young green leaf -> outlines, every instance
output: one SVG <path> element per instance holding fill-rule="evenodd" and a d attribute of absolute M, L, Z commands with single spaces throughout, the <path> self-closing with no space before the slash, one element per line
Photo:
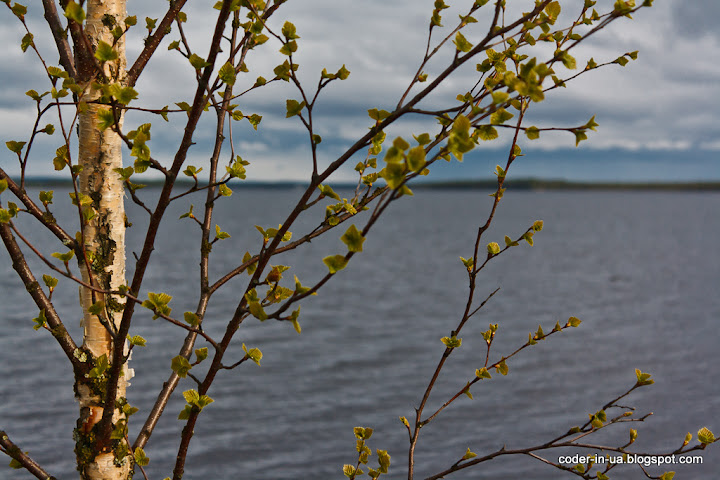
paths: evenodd
<path fill-rule="evenodd" d="M 417 146 L 409 150 L 407 157 L 408 166 L 412 171 L 417 172 L 421 171 L 425 168 L 426 158 L 426 154 L 425 149 L 421 146 Z"/>
<path fill-rule="evenodd" d="M 18 154 L 21 153 L 22 150 L 26 142 L 11 141 L 7 141 L 6 144 L 7 148 L 11 151 Z"/>
<path fill-rule="evenodd" d="M 251 360 L 260 366 L 260 361 L 263 356 L 262 352 L 257 348 L 248 349 L 243 342 L 242 347 L 245 352 L 245 357 Z"/>
<path fill-rule="evenodd" d="M 190 326 L 195 327 L 199 325 L 200 321 L 199 317 L 194 313 L 192 312 L 188 311 L 184 312 L 184 318 L 185 322 L 189 324 Z"/>
<path fill-rule="evenodd" d="M 86 18 L 85 13 L 81 6 L 72 0 L 67 3 L 64 14 L 65 17 L 79 24 L 82 24 Z"/>
<path fill-rule="evenodd" d="M 466 453 L 463 455 L 462 460 L 467 460 L 473 458 L 477 456 L 477 454 L 471 451 L 469 447 L 468 446 Z"/>
<path fill-rule="evenodd" d="M 248 307 L 249 311 L 253 316 L 261 321 L 268 319 L 267 315 L 262 306 L 258 301 L 254 301 L 249 303 Z"/>
<path fill-rule="evenodd" d="M 210 65 L 208 62 L 207 62 L 201 57 L 195 54 L 192 54 L 188 59 L 191 64 L 196 70 L 200 70 Z"/>
<path fill-rule="evenodd" d="M 455 45 L 457 50 L 464 53 L 468 52 L 473 48 L 473 44 L 464 37 L 461 32 L 457 32 L 457 33 L 453 42 Z"/>
<path fill-rule="evenodd" d="M 365 239 L 360 232 L 353 223 L 348 229 L 342 237 L 341 235 L 341 241 L 347 245 L 349 252 L 362 252 L 363 248 L 363 243 Z"/>
<path fill-rule="evenodd" d="M 296 52 L 298 47 L 296 41 L 292 40 L 284 44 L 279 51 L 281 53 L 287 56 L 293 55 L 291 54 L 295 52 Z"/>
<path fill-rule="evenodd" d="M 138 465 L 142 467 L 148 465 L 149 461 L 149 459 L 146 455 L 143 449 L 139 447 L 138 447 L 134 449 L 133 456 L 136 463 Z"/>
<path fill-rule="evenodd" d="M 635 369 L 635 371 L 637 379 L 637 385 L 640 386 L 649 385 L 654 383 L 654 380 L 650 378 L 652 374 L 640 372 L 642 371 L 638 369 Z"/>
<path fill-rule="evenodd" d="M 227 232 L 221 231 L 219 225 L 216 225 L 216 239 L 221 240 L 222 240 L 232 237 Z"/>
<path fill-rule="evenodd" d="M 480 125 L 474 130 L 477 134 L 479 139 L 485 141 L 489 141 L 498 138 L 498 132 L 493 126 L 489 125 Z"/>
<path fill-rule="evenodd" d="M 192 367 L 190 363 L 185 357 L 178 355 L 172 359 L 171 366 L 172 370 L 181 378 L 185 378 Z"/>
<path fill-rule="evenodd" d="M 204 348 L 195 349 L 196 360 L 198 364 L 199 363 L 206 359 L 208 356 L 208 348 L 206 347 L 202 347 Z"/>
<path fill-rule="evenodd" d="M 389 112 L 385 110 L 379 110 L 375 108 L 368 110 L 368 113 L 371 119 L 375 120 L 379 122 L 390 116 L 390 112 Z"/>
<path fill-rule="evenodd" d="M 101 40 L 98 43 L 97 48 L 94 55 L 97 60 L 101 62 L 104 62 L 116 60 L 118 58 L 118 54 L 111 45 Z"/>
<path fill-rule="evenodd" d="M 236 79 L 236 74 L 234 66 L 230 62 L 226 62 L 220 69 L 218 73 L 220 79 L 225 83 L 230 86 L 234 86 Z"/>
<path fill-rule="evenodd" d="M 705 427 L 703 427 L 698 431 L 697 436 L 698 440 L 702 445 L 706 445 L 715 442 L 716 440 L 712 431 Z"/>
<path fill-rule="evenodd" d="M 300 38 L 297 34 L 295 25 L 290 22 L 286 21 L 283 26 L 281 31 L 284 37 L 288 40 L 292 40 Z"/>
<path fill-rule="evenodd" d="M 323 262 L 328 268 L 330 274 L 334 274 L 343 269 L 348 265 L 348 261 L 343 255 L 334 255 L 323 258 Z"/>
<path fill-rule="evenodd" d="M 46 326 L 47 320 L 44 309 L 40 309 L 38 317 L 33 318 L 33 322 L 35 322 L 33 329 L 37 331 L 38 330 Z"/>
<path fill-rule="evenodd" d="M 539 138 L 540 136 L 540 132 L 538 128 L 534 126 L 533 126 L 526 128 L 525 133 L 526 135 L 529 140 L 534 140 Z"/>
<path fill-rule="evenodd" d="M 487 245 L 487 250 L 489 255 L 492 256 L 496 255 L 500 253 L 500 248 L 499 246 L 496 242 L 492 242 Z"/>
<path fill-rule="evenodd" d="M 452 349 L 455 348 L 459 348 L 462 344 L 462 339 L 457 337 L 453 335 L 452 337 L 445 337 L 441 338 L 442 343 L 448 348 Z"/>
<path fill-rule="evenodd" d="M 43 281 L 47 287 L 51 290 L 55 288 L 56 287 L 58 283 L 58 279 L 53 277 L 49 275 L 43 274 L 42 279 L 43 277 Z"/>
<path fill-rule="evenodd" d="M 62 261 L 66 264 L 74 257 L 74 252 L 73 250 L 69 250 L 69 251 L 63 254 L 56 252 L 55 252 L 50 255 Z"/>
<path fill-rule="evenodd" d="M 566 326 L 574 327 L 578 327 L 581 323 L 581 320 L 576 317 L 572 316 L 568 319 Z"/>
<path fill-rule="evenodd" d="M 300 102 L 289 98 L 286 102 L 286 119 L 300 114 L 302 110 L 305 106 L 305 101 Z"/>
<path fill-rule="evenodd" d="M 502 359 L 500 363 L 496 366 L 496 371 L 500 373 L 504 376 L 508 374 L 509 370 L 509 368 L 506 363 L 505 359 Z"/>
<path fill-rule="evenodd" d="M 338 79 L 342 80 L 346 80 L 349 76 L 351 72 L 346 68 L 345 64 L 343 64 L 341 68 L 335 74 Z"/>
<path fill-rule="evenodd" d="M 139 335 L 131 336 L 127 336 L 128 341 L 131 345 L 136 346 L 142 347 L 146 346 L 146 341 L 143 337 Z"/>
<path fill-rule="evenodd" d="M 340 200 L 339 194 L 338 196 L 329 185 L 322 185 L 322 184 L 317 187 L 320 189 L 321 193 L 323 196 L 332 198 L 336 200 Z"/>

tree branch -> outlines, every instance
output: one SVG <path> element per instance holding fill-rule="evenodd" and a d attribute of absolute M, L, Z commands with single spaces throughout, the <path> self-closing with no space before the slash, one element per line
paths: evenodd
<path fill-rule="evenodd" d="M 9 438 L 5 431 L 0 430 L 0 451 L 11 457 L 26 469 L 30 473 L 37 478 L 43 480 L 56 480 L 56 477 L 52 476 L 48 473 L 26 454 L 13 442 Z"/>
<path fill-rule="evenodd" d="M 69 74 L 73 79 L 77 80 L 77 73 L 73 56 L 72 50 L 69 43 L 65 29 L 62 27 L 55 3 L 55 0 L 42 0 L 45 13 L 44 16 L 50 28 L 58 50 L 61 65 Z"/>
<path fill-rule="evenodd" d="M 143 50 L 135 61 L 132 67 L 128 70 L 127 79 L 127 84 L 131 86 L 135 85 L 139 77 L 149 61 L 153 54 L 169 31 L 172 23 L 175 19 L 187 0 L 176 0 L 170 3 L 170 7 L 156 29 L 154 34 L 146 39 L 145 46 Z"/>
<path fill-rule="evenodd" d="M 74 356 L 77 346 L 63 324 L 52 303 L 45 294 L 30 269 L 20 248 L 12 234 L 9 224 L 3 223 L 0 226 L 0 237 L 1 237 L 10 257 L 13 261 L 13 267 L 18 274 L 30 295 L 39 309 L 44 310 L 49 325 L 53 334 L 63 351 L 70 361 L 76 371 L 82 370 L 84 365 Z"/>

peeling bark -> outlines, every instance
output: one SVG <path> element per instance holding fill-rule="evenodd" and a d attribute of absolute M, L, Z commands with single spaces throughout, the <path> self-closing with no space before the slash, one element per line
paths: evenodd
<path fill-rule="evenodd" d="M 125 221 L 122 179 L 113 169 L 122 168 L 122 139 L 111 129 L 101 130 L 98 113 L 111 107 L 94 103 L 102 94 L 91 85 L 100 78 L 81 78 L 87 86 L 80 100 L 87 103 L 87 109 L 80 114 L 78 128 L 79 141 L 78 164 L 82 166 L 79 178 L 79 192 L 91 199 L 91 203 L 82 207 L 93 217 L 82 227 L 85 256 L 79 259 L 84 282 L 106 290 L 116 290 L 125 283 Z M 84 332 L 83 350 L 89 354 L 87 360 L 95 372 L 77 379 L 75 389 L 80 408 L 80 416 L 75 434 L 77 460 L 81 478 L 91 480 L 125 480 L 131 478 L 133 467 L 132 456 L 125 438 L 114 438 L 109 442 L 103 442 L 99 434 L 100 422 L 107 407 L 104 403 L 107 371 L 97 367 L 112 361 L 114 348 L 127 349 L 125 339 L 114 339 L 122 314 L 125 301 L 116 296 L 104 295 L 81 287 L 80 300 L 83 312 L 82 325 Z M 94 49 L 100 40 L 112 45 L 114 40 L 110 32 L 113 25 L 122 25 L 126 16 L 126 0 L 91 0 L 86 3 L 86 20 L 84 31 Z M 126 75 L 125 45 L 123 37 L 114 45 L 119 59 L 102 65 L 105 79 L 108 83 L 124 83 Z M 112 429 L 118 433 L 126 432 L 127 418 L 120 408 L 113 404 Z M 124 375 L 118 383 L 116 398 L 123 399 L 131 370 L 124 366 Z M 104 307 L 98 315 L 90 313 L 90 307 L 101 302 Z M 76 54 L 82 48 L 76 45 Z M 120 115 L 119 127 L 123 121 Z"/>

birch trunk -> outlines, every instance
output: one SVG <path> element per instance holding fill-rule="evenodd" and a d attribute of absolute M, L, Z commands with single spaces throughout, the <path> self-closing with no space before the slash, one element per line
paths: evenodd
<path fill-rule="evenodd" d="M 123 185 L 120 177 L 113 169 L 122 167 L 122 140 L 112 129 L 100 130 L 98 112 L 108 106 L 92 103 L 100 97 L 100 92 L 92 88 L 93 78 L 88 78 L 86 70 L 78 73 L 88 85 L 81 98 L 89 107 L 79 115 L 79 142 L 78 163 L 83 167 L 80 176 L 80 192 L 93 200 L 88 207 L 94 215 L 84 226 L 83 233 L 86 256 L 80 260 L 84 281 L 105 290 L 116 290 L 125 283 L 125 218 L 123 200 Z M 80 409 L 80 416 L 75 434 L 78 469 L 83 480 L 126 480 L 132 477 L 133 464 L 126 438 L 114 438 L 107 444 L 98 443 L 98 423 L 103 416 L 105 392 L 104 375 L 76 378 L 76 394 Z M 113 338 L 109 331 L 111 323 L 117 329 L 122 313 L 123 300 L 81 287 L 80 300 L 83 312 L 84 350 L 91 353 L 95 365 L 102 364 L 103 358 L 109 363 L 112 359 L 113 348 L 126 348 L 125 343 L 114 345 Z M 113 18 L 115 25 L 123 26 L 126 15 L 126 0 L 90 0 L 85 3 L 86 13 L 85 33 L 94 49 L 100 40 L 112 45 L 114 41 L 108 26 Z M 119 59 L 103 64 L 103 70 L 108 83 L 123 83 L 126 76 L 126 67 L 124 37 L 114 45 Z M 127 417 L 113 404 L 113 431 L 121 433 L 126 430 Z M 118 385 L 116 398 L 122 402 L 131 371 L 124 366 L 124 374 Z M 105 305 L 99 315 L 90 314 L 90 306 Z"/>

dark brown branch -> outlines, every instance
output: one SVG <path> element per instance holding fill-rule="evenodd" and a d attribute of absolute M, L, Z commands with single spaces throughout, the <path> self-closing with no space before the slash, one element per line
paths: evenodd
<path fill-rule="evenodd" d="M 39 309 L 44 310 L 47 321 L 54 336 L 65 354 L 73 366 L 77 370 L 83 370 L 83 364 L 74 356 L 77 346 L 68 332 L 50 300 L 47 297 L 31 271 L 20 248 L 12 234 L 9 224 L 3 223 L 0 226 L 0 235 L 11 259 L 13 260 L 13 267 L 21 279 L 31 297 Z"/>
<path fill-rule="evenodd" d="M 31 458 L 21 450 L 21 448 L 11 441 L 5 431 L 0 431 L 0 450 L 18 462 L 30 473 L 37 478 L 43 480 L 56 480 L 56 477 L 52 476 L 42 468 Z"/>
<path fill-rule="evenodd" d="M 65 29 L 62 27 L 55 3 L 55 0 L 42 0 L 45 13 L 44 16 L 51 30 L 59 55 L 59 59 L 60 65 L 69 73 L 70 77 L 77 80 L 77 73 L 73 56 L 72 50 L 69 43 Z"/>
<path fill-rule="evenodd" d="M 171 25 L 186 2 L 186 0 L 176 0 L 170 3 L 170 7 L 153 34 L 146 40 L 144 48 L 132 66 L 128 71 L 127 80 L 128 85 L 133 86 L 136 82 L 152 56 L 164 38 L 170 30 Z"/>
<path fill-rule="evenodd" d="M 20 188 L 4 170 L 0 167 L 0 179 L 5 179 L 8 184 L 8 188 L 26 208 L 28 213 L 32 215 L 54 234 L 64 245 L 71 249 L 75 250 L 77 255 L 77 244 L 76 240 L 64 231 L 57 223 L 47 221 L 45 217 L 45 213 L 40 209 L 26 193 L 25 190 Z"/>

